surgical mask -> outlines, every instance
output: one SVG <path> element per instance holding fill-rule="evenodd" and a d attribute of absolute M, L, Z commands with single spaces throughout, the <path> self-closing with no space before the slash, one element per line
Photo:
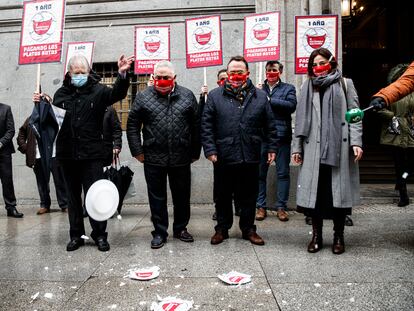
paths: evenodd
<path fill-rule="evenodd" d="M 76 87 L 81 87 L 86 84 L 86 83 L 88 79 L 88 74 L 72 74 L 71 81 L 72 84 Z"/>
<path fill-rule="evenodd" d="M 331 65 L 332 64 L 328 63 L 324 65 L 321 65 L 313 67 L 313 72 L 316 77 L 323 76 L 327 75 L 331 70 Z"/>
<path fill-rule="evenodd" d="M 266 72 L 266 78 L 268 82 L 273 83 L 277 82 L 279 80 L 280 76 L 280 72 Z"/>
<path fill-rule="evenodd" d="M 241 86 L 246 83 L 248 75 L 248 73 L 244 74 L 230 74 L 228 78 L 228 80 L 233 88 L 237 88 Z"/>
<path fill-rule="evenodd" d="M 166 95 L 170 93 L 173 90 L 174 86 L 175 83 L 173 79 L 169 80 L 159 79 L 160 80 L 156 79 L 154 81 L 154 89 L 162 95 Z"/>

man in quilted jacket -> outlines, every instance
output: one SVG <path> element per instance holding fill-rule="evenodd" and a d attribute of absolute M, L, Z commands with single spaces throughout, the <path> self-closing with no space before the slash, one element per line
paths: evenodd
<path fill-rule="evenodd" d="M 167 186 L 167 176 L 168 176 L 172 197 L 174 213 L 173 237 L 185 242 L 194 242 L 193 236 L 186 230 L 190 217 L 190 196 L 191 176 L 190 165 L 199 158 L 201 150 L 200 135 L 200 118 L 197 101 L 193 93 L 188 89 L 177 84 L 174 65 L 167 61 L 161 61 L 154 66 L 154 85 L 148 87 L 145 91 L 138 93 L 130 112 L 127 124 L 127 137 L 132 156 L 144 165 L 144 170 L 153 225 L 151 248 L 156 249 L 160 248 L 166 243 L 168 234 Z M 143 141 L 141 138 L 142 130 Z"/>

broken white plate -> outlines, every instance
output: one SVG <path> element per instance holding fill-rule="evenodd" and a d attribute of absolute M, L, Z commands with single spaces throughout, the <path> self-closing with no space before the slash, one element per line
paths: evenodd
<path fill-rule="evenodd" d="M 191 309 L 193 305 L 193 301 L 189 301 L 180 299 L 175 297 L 167 297 L 158 302 L 152 302 L 150 310 L 157 311 L 186 311 Z"/>
<path fill-rule="evenodd" d="M 240 285 L 245 284 L 251 282 L 251 275 L 249 275 L 237 272 L 238 271 L 231 271 L 230 273 L 218 275 L 218 278 L 224 282 L 231 285 Z"/>
<path fill-rule="evenodd" d="M 154 279 L 159 276 L 160 272 L 159 273 L 160 268 L 157 266 L 152 266 L 154 267 L 144 268 L 138 269 L 130 271 L 129 276 L 129 278 L 144 281 Z"/>

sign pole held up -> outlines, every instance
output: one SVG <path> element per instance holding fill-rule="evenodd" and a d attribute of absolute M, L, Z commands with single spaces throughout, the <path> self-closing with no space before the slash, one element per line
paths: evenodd
<path fill-rule="evenodd" d="M 259 62 L 259 76 L 257 84 L 261 84 L 263 82 L 262 77 L 263 79 L 263 62 Z"/>
<path fill-rule="evenodd" d="M 39 63 L 37 64 L 37 68 L 36 85 L 36 92 L 39 93 L 40 93 L 41 89 L 40 91 L 40 84 L 41 80 L 40 82 L 41 76 L 41 64 Z"/>
<path fill-rule="evenodd" d="M 207 72 L 206 67 L 203 67 L 204 83 L 204 84 L 202 85 L 207 86 Z M 204 97 L 205 103 L 207 100 L 207 94 L 205 94 Z"/>

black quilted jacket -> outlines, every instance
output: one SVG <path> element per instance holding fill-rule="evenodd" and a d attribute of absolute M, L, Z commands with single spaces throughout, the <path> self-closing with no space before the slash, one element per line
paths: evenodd
<path fill-rule="evenodd" d="M 201 151 L 200 132 L 200 117 L 198 111 L 198 105 L 194 94 L 187 88 L 176 85 L 174 90 L 169 96 L 161 96 L 155 91 L 154 87 L 150 87 L 141 93 L 137 94 L 136 98 L 129 114 L 127 125 L 127 137 L 132 156 L 136 156 L 143 153 L 145 158 L 145 163 L 160 166 L 177 166 L 188 165 L 192 159 L 198 159 Z M 143 143 L 141 139 L 141 129 L 143 136 Z"/>

